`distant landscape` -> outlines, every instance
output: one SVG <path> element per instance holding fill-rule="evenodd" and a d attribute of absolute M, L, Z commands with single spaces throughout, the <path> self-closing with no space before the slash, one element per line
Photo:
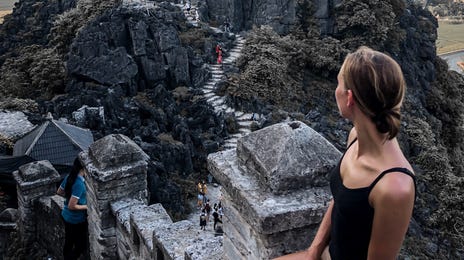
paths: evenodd
<path fill-rule="evenodd" d="M 20 0 L 3 0 L 1 1 L 0 2 L 0 11 L 4 11 L 11 10 L 13 7 L 15 2 L 17 2 Z"/>
<path fill-rule="evenodd" d="M 19 0 L 4 0 L 0 1 L 0 23 L 3 23 L 3 17 L 8 14 L 11 13 L 13 6 L 14 8 L 14 3 L 18 1 Z"/>
<path fill-rule="evenodd" d="M 439 21 L 438 38 L 436 44 L 438 54 L 441 54 L 453 51 L 460 50 L 464 50 L 464 37 L 462 37 L 464 34 L 464 23 L 458 24 L 451 24 L 445 21 Z"/>

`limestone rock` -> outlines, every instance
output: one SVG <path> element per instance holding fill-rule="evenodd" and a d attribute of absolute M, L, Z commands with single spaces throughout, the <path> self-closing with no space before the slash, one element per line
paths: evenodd
<path fill-rule="evenodd" d="M 269 187 L 272 192 L 278 194 L 310 187 L 320 187 L 328 184 L 327 172 L 336 164 L 341 155 L 338 150 L 318 133 L 303 123 L 298 121 L 293 122 L 277 124 L 252 133 L 238 140 L 237 147 L 237 155 L 241 164 L 245 166 L 251 173 L 255 174 L 262 187 Z"/>

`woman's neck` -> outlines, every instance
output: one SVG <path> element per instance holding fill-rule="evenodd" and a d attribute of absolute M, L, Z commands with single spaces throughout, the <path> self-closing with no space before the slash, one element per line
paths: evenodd
<path fill-rule="evenodd" d="M 379 156 L 383 156 L 385 149 L 385 145 L 387 145 L 391 142 L 387 138 L 386 134 L 379 133 L 374 123 L 367 119 L 360 123 L 354 123 L 355 128 L 357 133 L 358 144 L 356 157 L 358 158 L 364 155 L 368 155 L 376 157 Z"/>

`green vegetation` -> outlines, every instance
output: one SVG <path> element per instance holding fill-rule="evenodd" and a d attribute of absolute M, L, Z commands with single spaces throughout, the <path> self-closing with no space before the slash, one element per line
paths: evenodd
<path fill-rule="evenodd" d="M 437 48 L 437 54 L 441 54 L 452 51 L 460 50 L 464 49 L 464 37 L 462 37 L 464 34 L 464 23 L 458 24 L 452 24 L 445 21 L 439 21 L 439 27 L 437 31 L 438 35 L 438 39 L 436 44 Z"/>

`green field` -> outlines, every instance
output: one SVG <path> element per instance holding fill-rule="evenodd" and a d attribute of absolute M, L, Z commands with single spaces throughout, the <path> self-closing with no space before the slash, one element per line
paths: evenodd
<path fill-rule="evenodd" d="M 439 21 L 438 38 L 436 44 L 437 49 L 437 53 L 440 54 L 452 51 L 460 50 L 464 50 L 464 23 L 458 24 L 450 24 L 443 21 Z"/>

